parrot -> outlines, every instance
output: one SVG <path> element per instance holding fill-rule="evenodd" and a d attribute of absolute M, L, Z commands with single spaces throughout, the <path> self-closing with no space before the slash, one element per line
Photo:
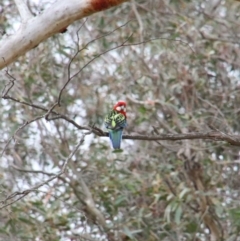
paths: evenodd
<path fill-rule="evenodd" d="M 117 150 L 120 149 L 122 137 L 122 135 L 124 127 L 126 127 L 127 123 L 126 107 L 126 103 L 127 102 L 119 100 L 114 106 L 110 113 L 107 114 L 105 118 L 104 123 L 106 128 L 109 132 L 110 141 L 111 141 L 113 149 Z"/>

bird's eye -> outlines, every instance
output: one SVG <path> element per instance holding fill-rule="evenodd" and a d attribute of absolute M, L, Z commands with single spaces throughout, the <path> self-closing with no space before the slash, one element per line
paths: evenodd
<path fill-rule="evenodd" d="M 121 111 L 121 107 L 119 106 L 117 107 L 116 108 L 117 111 Z"/>

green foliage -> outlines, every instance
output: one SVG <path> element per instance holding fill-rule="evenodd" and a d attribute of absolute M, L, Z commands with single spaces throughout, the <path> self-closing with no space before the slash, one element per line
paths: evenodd
<path fill-rule="evenodd" d="M 57 35 L 40 45 L 7 68 L 16 80 L 8 95 L 19 101 L 1 99 L 1 148 L 4 152 L 0 166 L 1 206 L 15 200 L 13 204 L 3 208 L 0 217 L 0 240 L 91 240 L 161 240 L 210 240 L 211 232 L 205 232 L 209 228 L 204 221 L 205 214 L 211 214 L 224 231 L 224 240 L 236 240 L 240 233 L 239 184 L 239 148 L 226 143 L 203 139 L 178 141 L 150 141 L 122 140 L 122 150 L 113 151 L 107 137 L 98 137 L 92 134 L 87 136 L 78 150 L 69 161 L 66 169 L 61 176 L 47 183 L 19 200 L 21 193 L 6 201 L 11 193 L 21 192 L 38 184 L 59 173 L 65 161 L 81 138 L 84 132 L 65 119 L 56 119 L 56 115 L 50 113 L 50 121 L 45 120 L 46 113 L 58 100 L 60 92 L 70 77 L 80 71 L 68 84 L 62 94 L 61 105 L 53 110 L 84 126 L 91 124 L 103 129 L 104 117 L 116 101 L 122 99 L 127 101 L 127 125 L 125 133 L 153 135 L 164 134 L 204 133 L 215 131 L 227 135 L 239 133 L 239 51 L 238 40 L 239 24 L 237 3 L 227 2 L 218 5 L 213 1 L 131 1 L 89 17 L 86 22 L 80 21 L 69 27 L 66 33 Z M 17 12 L 13 5 L 4 0 L 4 18 L 16 21 Z M 200 163 L 198 173 L 186 168 L 186 161 Z M 10 79 L 2 71 L 0 87 L 5 90 Z M 89 203 L 91 198 L 106 222 L 106 227 Z M 32 11 L 39 13 L 41 6 L 32 5 Z M 7 33 L 12 30 L 12 25 L 4 22 Z M 204 190 L 196 187 L 195 180 L 200 180 Z M 12 135 L 10 145 L 5 146 Z M 0 18 L 0 28 L 4 21 Z M 82 27 L 77 38 L 77 31 Z M 207 208 L 202 210 L 205 203 Z M 30 103 L 25 105 L 20 102 Z"/>

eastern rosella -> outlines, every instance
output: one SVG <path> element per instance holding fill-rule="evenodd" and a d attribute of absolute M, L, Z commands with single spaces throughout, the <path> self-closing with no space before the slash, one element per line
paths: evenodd
<path fill-rule="evenodd" d="M 126 107 L 126 103 L 123 101 L 118 101 L 114 106 L 112 110 L 105 118 L 105 126 L 108 130 L 109 131 L 109 135 L 112 145 L 114 149 L 120 149 L 122 137 L 123 129 L 127 124 Z"/>

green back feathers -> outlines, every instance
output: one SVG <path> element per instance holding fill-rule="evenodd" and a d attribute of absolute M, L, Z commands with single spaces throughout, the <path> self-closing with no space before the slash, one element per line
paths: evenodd
<path fill-rule="evenodd" d="M 105 118 L 105 125 L 107 129 L 111 129 L 114 130 L 125 127 L 126 125 L 126 117 L 121 113 L 116 112 L 118 111 L 112 110 Z"/>

